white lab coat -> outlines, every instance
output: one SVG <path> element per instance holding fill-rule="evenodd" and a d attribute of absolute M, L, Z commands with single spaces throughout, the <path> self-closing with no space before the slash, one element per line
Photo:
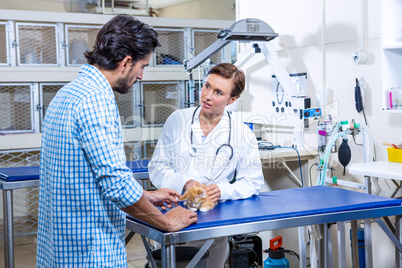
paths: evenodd
<path fill-rule="evenodd" d="M 237 116 L 231 115 L 231 139 L 230 144 L 233 148 L 234 154 L 228 165 L 224 167 L 228 162 L 224 155 L 228 150 L 227 146 L 223 147 L 214 161 L 217 149 L 223 144 L 227 144 L 229 137 L 229 119 L 226 109 L 219 123 L 202 142 L 203 135 L 200 125 L 199 116 L 201 108 L 198 109 L 194 117 L 194 124 L 191 123 L 195 107 L 176 111 L 167 119 L 148 167 L 150 179 L 157 188 L 168 188 L 176 190 L 181 193 L 186 182 L 191 179 L 208 184 L 216 184 L 220 188 L 222 201 L 230 199 L 243 199 L 258 194 L 264 181 L 257 141 L 253 132 Z M 192 145 L 198 149 L 195 157 L 190 156 L 191 140 L 191 132 L 190 127 L 193 131 Z M 234 177 L 237 179 L 234 183 L 230 183 Z M 223 169 L 224 170 L 220 177 L 216 178 Z M 212 169 L 211 165 L 218 166 Z"/>

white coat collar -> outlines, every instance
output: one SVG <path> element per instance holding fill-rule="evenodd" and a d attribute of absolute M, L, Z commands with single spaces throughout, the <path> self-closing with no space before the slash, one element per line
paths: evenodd
<path fill-rule="evenodd" d="M 214 128 L 205 139 L 204 143 L 207 143 L 212 137 L 218 141 L 216 142 L 220 142 L 222 136 L 223 137 L 225 138 L 224 144 L 228 139 L 229 131 L 229 119 L 226 107 L 221 118 L 217 125 Z M 194 121 L 192 125 L 190 127 L 194 134 L 193 133 L 194 139 L 194 141 L 197 140 L 196 144 L 200 144 L 202 143 L 202 139 L 203 133 L 200 126 L 200 121 L 199 119 L 201 108 L 202 107 L 198 108 L 195 114 L 194 115 Z M 217 131 L 221 129 L 226 127 L 227 131 Z"/>

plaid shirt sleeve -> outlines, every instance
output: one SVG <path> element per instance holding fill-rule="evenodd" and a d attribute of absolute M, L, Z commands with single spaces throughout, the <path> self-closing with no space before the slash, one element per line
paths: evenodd
<path fill-rule="evenodd" d="M 122 145 L 122 140 L 120 120 L 115 102 L 110 96 L 99 94 L 95 94 L 82 103 L 82 106 L 77 109 L 76 117 L 78 129 L 78 140 L 88 162 L 94 174 L 96 184 L 100 185 L 101 193 L 105 198 L 110 200 L 120 208 L 128 207 L 138 201 L 142 195 L 142 187 L 136 182 L 131 171 L 126 164 L 126 160 Z"/>

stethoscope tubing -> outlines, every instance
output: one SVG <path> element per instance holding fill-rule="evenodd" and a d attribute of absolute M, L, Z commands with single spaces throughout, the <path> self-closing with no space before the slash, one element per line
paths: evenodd
<path fill-rule="evenodd" d="M 219 146 L 215 153 L 214 160 L 214 162 L 219 153 L 219 152 L 222 148 L 227 146 L 230 150 L 230 153 L 229 160 L 225 167 L 219 174 L 215 179 L 212 179 L 206 178 L 210 181 L 214 181 L 221 175 L 228 164 L 233 157 L 234 153 L 233 147 L 230 145 L 232 128 L 231 123 L 231 117 L 229 112 L 227 112 L 229 120 L 229 130 L 228 143 L 223 144 Z M 193 131 L 191 128 L 190 133 L 190 156 L 195 157 L 197 153 L 197 149 L 193 146 Z M 199 105 L 194 111 L 192 116 L 191 125 L 194 123 L 195 114 L 200 107 Z"/>

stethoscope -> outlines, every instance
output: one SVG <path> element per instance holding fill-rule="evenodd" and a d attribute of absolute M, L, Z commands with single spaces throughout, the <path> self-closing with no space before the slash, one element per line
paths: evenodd
<path fill-rule="evenodd" d="M 227 112 L 229 120 L 229 130 L 228 143 L 223 144 L 218 147 L 215 153 L 212 166 L 214 166 L 216 158 L 218 155 L 221 149 L 225 148 L 225 147 L 229 148 L 229 155 L 228 160 L 225 166 L 219 174 L 214 179 L 211 179 L 205 176 L 209 181 L 215 181 L 223 172 L 233 157 L 234 152 L 233 148 L 230 144 L 231 138 L 231 117 L 229 112 Z M 189 153 L 191 157 L 195 157 L 198 153 L 198 149 L 193 146 L 193 131 L 191 127 L 190 136 L 190 149 Z M 191 126 L 194 122 L 195 114 L 200 107 L 199 105 L 194 111 L 192 117 Z M 212 169 L 211 171 L 211 175 L 210 177 L 212 178 Z"/>

